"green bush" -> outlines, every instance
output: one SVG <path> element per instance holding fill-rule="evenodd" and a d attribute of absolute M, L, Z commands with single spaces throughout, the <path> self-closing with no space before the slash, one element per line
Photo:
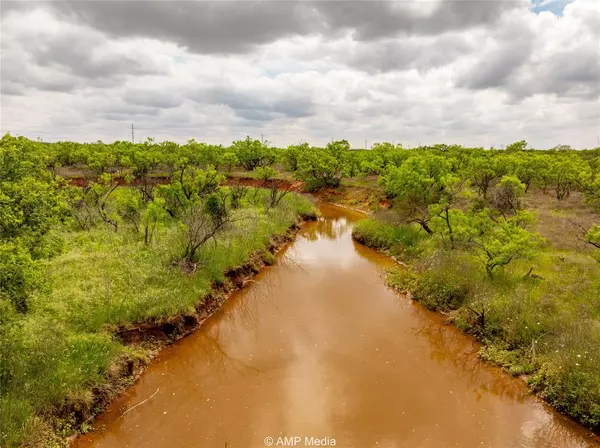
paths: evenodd
<path fill-rule="evenodd" d="M 553 406 L 560 411 L 564 412 L 579 420 L 586 425 L 597 430 L 600 426 L 600 381 L 598 373 L 598 358 L 586 360 L 587 355 L 583 355 L 567 364 L 563 362 L 555 364 L 549 362 L 544 364 L 543 368 L 530 380 L 532 387 L 536 390 Z"/>
<path fill-rule="evenodd" d="M 353 233 L 353 238 L 369 247 L 380 250 L 386 251 L 395 256 L 410 258 L 414 258 L 419 252 L 419 244 L 423 237 L 423 233 L 419 231 L 416 227 L 409 225 L 396 225 L 372 219 L 367 219 L 361 221 L 354 226 Z"/>
<path fill-rule="evenodd" d="M 398 291 L 403 292 L 410 292 L 412 289 L 417 279 L 417 274 L 415 274 L 413 270 L 407 268 L 401 267 L 391 268 L 387 273 L 386 280 L 386 284 L 390 287 Z"/>
<path fill-rule="evenodd" d="M 481 275 L 474 263 L 463 254 L 457 253 L 439 252 L 425 262 L 425 268 L 417 277 L 413 283 L 411 291 L 414 298 L 429 308 L 434 310 L 449 311 L 457 309 L 471 299 L 474 295 L 477 281 L 481 279 Z"/>

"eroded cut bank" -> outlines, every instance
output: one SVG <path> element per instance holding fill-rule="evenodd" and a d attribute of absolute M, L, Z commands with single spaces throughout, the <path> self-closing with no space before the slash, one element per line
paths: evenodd
<path fill-rule="evenodd" d="M 210 293 L 194 305 L 194 311 L 147 322 L 133 323 L 119 326 L 115 330 L 115 336 L 125 345 L 134 349 L 141 348 L 140 356 L 123 355 L 114 363 L 108 373 L 106 383 L 92 390 L 93 399 L 85 404 L 78 401 L 67 401 L 57 413 L 57 418 L 71 421 L 76 426 L 84 425 L 121 393 L 133 384 L 145 370 L 149 362 L 157 356 L 164 347 L 171 344 L 188 335 L 197 329 L 224 304 L 233 292 L 241 288 L 265 267 L 274 263 L 276 253 L 292 240 L 304 222 L 315 220 L 316 215 L 300 215 L 295 223 L 282 233 L 273 235 L 264 249 L 256 251 L 249 256 L 246 262 L 223 273 L 225 281 L 212 284 Z"/>
<path fill-rule="evenodd" d="M 339 447 L 417 447 L 466 446 L 585 447 L 598 445 L 598 440 L 530 395 L 523 383 L 478 360 L 479 343 L 444 323 L 442 317 L 384 287 L 382 276 L 394 261 L 351 240 L 351 229 L 358 214 L 323 204 L 323 219 L 304 225 L 293 243 L 279 255 L 279 264 L 266 269 L 229 299 L 200 329 L 171 347 L 165 348 L 133 387 L 120 396 L 95 423 L 96 431 L 78 439 L 76 447 L 265 447 L 265 440 L 294 437 L 335 440 Z"/>

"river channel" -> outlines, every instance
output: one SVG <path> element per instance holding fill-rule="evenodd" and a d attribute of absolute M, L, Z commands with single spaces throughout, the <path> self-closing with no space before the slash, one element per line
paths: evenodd
<path fill-rule="evenodd" d="M 441 316 L 386 288 L 383 278 L 385 270 L 395 262 L 351 240 L 352 225 L 361 215 L 330 205 L 321 205 L 322 219 L 305 225 L 292 243 L 279 254 L 279 263 L 265 270 L 229 299 L 223 308 L 194 333 L 163 351 L 136 383 L 94 422 L 96 430 L 75 441 L 78 448 L 174 447 L 189 448 L 258 448 L 268 446 L 334 446 L 347 448 L 488 447 L 555 447 L 559 448 L 599 446 L 598 439 L 531 396 L 523 382 L 477 360 L 478 343 L 445 322 Z"/>

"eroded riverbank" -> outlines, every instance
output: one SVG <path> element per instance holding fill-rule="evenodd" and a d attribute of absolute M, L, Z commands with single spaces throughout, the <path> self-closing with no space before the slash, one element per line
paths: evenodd
<path fill-rule="evenodd" d="M 265 437 L 291 436 L 335 438 L 337 447 L 409 447 L 474 446 L 577 447 L 596 446 L 598 440 L 530 396 L 524 384 L 477 360 L 478 344 L 452 326 L 444 325 L 441 317 L 390 291 L 383 285 L 382 274 L 393 261 L 351 240 L 352 223 L 360 215 L 325 204 L 322 219 L 305 225 L 292 245 L 280 256 L 279 264 L 266 270 L 233 297 L 193 335 L 164 350 L 135 385 L 120 398 L 95 422 L 99 430 L 77 440 L 77 447 L 263 447 Z"/>

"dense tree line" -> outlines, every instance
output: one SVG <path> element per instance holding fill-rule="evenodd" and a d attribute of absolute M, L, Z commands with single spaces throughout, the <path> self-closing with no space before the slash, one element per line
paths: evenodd
<path fill-rule="evenodd" d="M 408 149 L 388 143 L 375 144 L 371 150 L 352 150 L 346 140 L 330 142 L 325 148 L 312 147 L 307 142 L 281 149 L 251 138 L 233 142 L 231 146 L 212 145 L 191 140 L 182 145 L 167 141 L 157 142 L 151 139 L 139 144 L 121 141 L 110 144 L 65 142 L 45 143 L 7 134 L 0 141 L 0 291 L 3 300 L 19 311 L 27 310 L 26 297 L 40 281 L 36 261 L 60 253 L 61 242 L 52 236 L 52 228 L 60 221 L 71 220 L 83 230 L 102 223 L 118 231 L 121 226 L 133 227 L 147 243 L 151 242 L 156 228 L 165 219 L 178 219 L 187 230 L 188 240 L 182 258 L 194 263 L 197 250 L 233 218 L 231 213 L 246 194 L 245 188 L 234 188 L 226 194 L 220 187 L 224 179 L 223 172 L 237 170 L 253 171 L 272 191 L 270 205 L 275 206 L 280 199 L 273 180 L 279 174 L 273 168 L 289 172 L 310 190 L 338 187 L 344 178 L 360 176 L 377 176 L 388 197 L 394 201 L 403 221 L 417 223 L 427 234 L 437 234 L 447 246 L 466 245 L 481 259 L 489 276 L 516 257 L 528 255 L 540 241 L 529 231 L 532 217 L 521 210 L 523 196 L 533 186 L 564 201 L 573 191 L 582 192 L 593 207 L 600 209 L 600 149 L 579 151 L 562 146 L 548 151 L 528 150 L 526 141 L 515 142 L 503 150 L 489 150 L 451 145 L 438 145 Z M 583 239 L 594 247 L 600 247 L 600 226 L 583 229 Z M 85 178 L 83 187 L 70 187 L 59 173 L 65 173 Z"/>

